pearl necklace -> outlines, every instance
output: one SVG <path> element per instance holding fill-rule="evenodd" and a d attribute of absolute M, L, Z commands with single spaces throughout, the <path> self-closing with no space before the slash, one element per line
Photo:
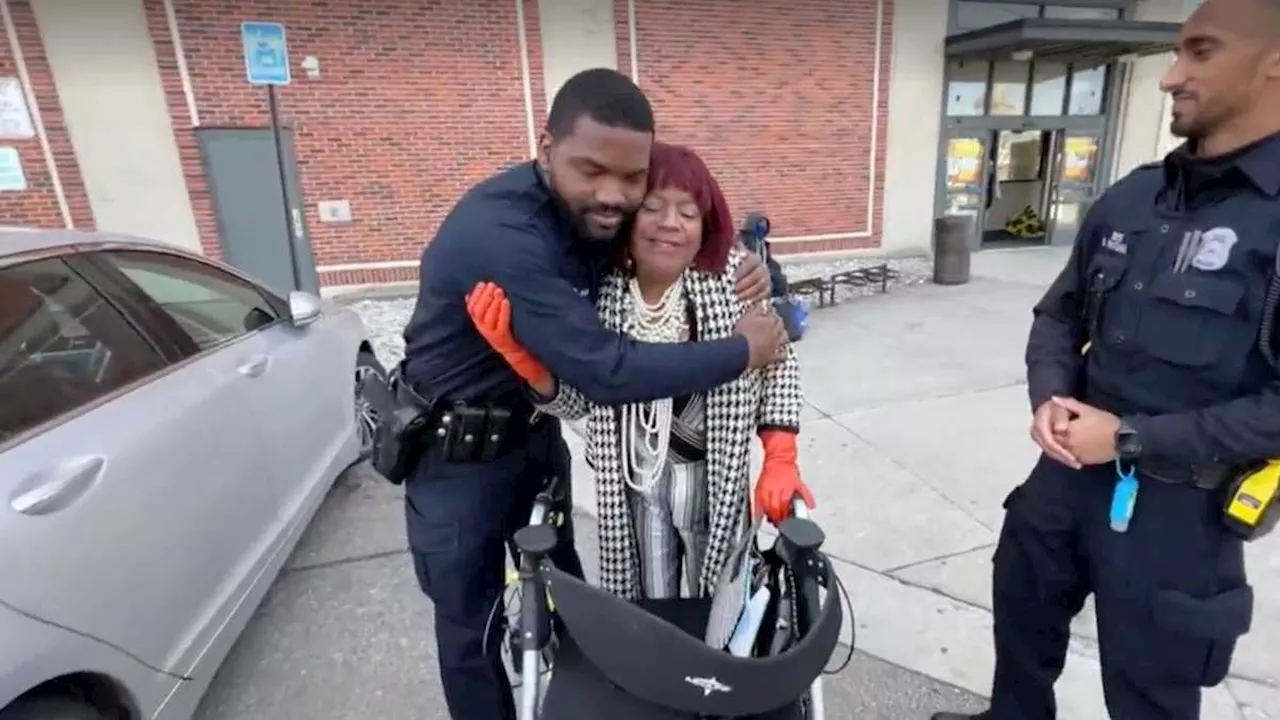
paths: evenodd
<path fill-rule="evenodd" d="M 628 404 L 622 407 L 621 441 L 626 483 L 633 489 L 645 495 L 650 494 L 664 470 L 670 441 L 673 402 L 670 397 L 652 401 Z M 636 340 L 647 342 L 681 342 L 688 328 L 683 276 L 666 290 L 656 304 L 651 305 L 645 301 L 637 281 L 633 278 L 630 282 L 631 312 L 635 321 L 629 334 Z"/>
<path fill-rule="evenodd" d="M 650 305 L 645 299 L 636 280 L 632 279 L 629 286 L 632 303 L 632 312 L 636 322 L 632 335 L 635 339 L 648 342 L 678 342 L 681 338 L 681 332 L 687 328 L 687 318 L 683 277 L 666 289 L 656 304 Z"/>

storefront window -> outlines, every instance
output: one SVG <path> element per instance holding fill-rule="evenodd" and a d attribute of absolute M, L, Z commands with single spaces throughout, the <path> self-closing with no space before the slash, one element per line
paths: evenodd
<path fill-rule="evenodd" d="M 992 116 L 1019 116 L 1024 114 L 1026 107 L 1026 93 L 1030 69 L 1029 62 L 996 62 L 993 67 L 990 112 Z"/>
<path fill-rule="evenodd" d="M 1116 8 L 1099 8 L 1068 6 L 1059 6 L 1049 5 L 1044 8 L 1044 18 L 1090 20 L 1115 20 L 1120 18 L 1120 11 Z"/>
<path fill-rule="evenodd" d="M 1037 5 L 1029 4 L 990 2 L 975 2 L 963 0 L 954 4 L 951 32 L 962 32 L 989 27 L 1022 19 L 1038 17 L 1040 9 Z"/>
<path fill-rule="evenodd" d="M 984 114 L 986 101 L 989 64 L 985 62 L 961 62 L 951 62 L 948 71 L 947 115 L 952 116 L 980 116 Z"/>
<path fill-rule="evenodd" d="M 1070 97 L 1068 108 L 1068 114 L 1074 116 L 1100 115 L 1103 111 L 1103 100 L 1106 76 L 1106 66 L 1090 68 L 1075 68 L 1072 74 Z"/>
<path fill-rule="evenodd" d="M 1034 66 L 1030 114 L 1034 116 L 1057 116 L 1062 114 L 1065 101 L 1067 81 L 1067 65 L 1062 63 L 1036 62 Z"/>

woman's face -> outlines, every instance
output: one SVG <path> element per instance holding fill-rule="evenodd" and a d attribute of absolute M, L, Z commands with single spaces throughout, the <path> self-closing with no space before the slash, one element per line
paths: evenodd
<path fill-rule="evenodd" d="M 637 214 L 630 245 L 632 257 L 638 271 L 653 276 L 675 278 L 691 265 L 700 248 L 703 235 L 702 213 L 691 194 L 681 189 L 666 188 L 652 190 L 645 198 Z"/>

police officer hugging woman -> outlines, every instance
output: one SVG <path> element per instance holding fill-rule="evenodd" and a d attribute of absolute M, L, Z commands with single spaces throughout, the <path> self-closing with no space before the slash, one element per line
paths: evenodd
<path fill-rule="evenodd" d="M 594 471 L 600 542 L 600 586 L 632 600 L 678 598 L 682 583 L 704 597 L 713 594 L 726 562 L 744 531 L 750 506 L 777 524 L 787 517 L 792 496 L 801 495 L 812 508 L 813 499 L 799 477 L 796 440 L 803 401 L 798 364 L 789 345 L 784 360 L 704 392 L 620 406 L 592 403 L 581 391 L 556 378 L 512 337 L 510 304 L 499 286 L 483 282 L 469 298 L 468 308 L 480 332 L 532 389 L 538 408 L 567 420 L 587 419 L 587 459 Z M 647 341 L 672 343 L 729 336 L 744 309 L 725 270 L 754 255 L 734 248 L 735 231 L 724 197 L 701 159 L 688 149 L 655 142 L 651 157 L 649 189 L 613 270 L 604 279 L 597 305 L 604 327 Z M 765 448 L 764 466 L 753 492 L 748 481 L 750 441 L 757 433 Z M 760 303 L 748 312 L 762 312 Z"/>
<path fill-rule="evenodd" d="M 467 720 L 514 720 L 511 689 L 498 652 L 500 626 L 489 617 L 503 590 L 505 548 L 550 477 L 568 495 L 570 460 L 558 416 L 587 416 L 599 506 L 603 585 L 625 597 L 674 595 L 683 577 L 696 594 L 705 592 L 739 538 L 750 508 L 780 519 L 794 495 L 813 502 L 798 476 L 796 438 L 801 400 L 797 366 L 779 318 L 759 308 L 770 300 L 769 273 L 757 256 L 737 246 L 725 199 L 704 165 L 690 150 L 655 145 L 652 109 L 641 91 L 625 76 L 610 70 L 588 70 L 568 80 L 554 99 L 536 161 L 515 166 L 473 187 L 454 207 L 421 257 L 419 300 L 405 334 L 407 356 L 397 372 L 403 422 L 384 426 L 387 474 L 405 483 L 407 532 L 418 582 L 433 604 L 442 681 L 451 716 Z M 562 570 L 582 577 L 569 516 L 550 559 Z M 759 480 L 748 477 L 748 444 L 758 435 L 768 457 Z"/>

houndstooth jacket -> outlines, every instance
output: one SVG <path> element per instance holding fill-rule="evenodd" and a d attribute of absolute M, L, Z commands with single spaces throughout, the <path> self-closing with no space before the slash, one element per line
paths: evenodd
<path fill-rule="evenodd" d="M 785 360 L 761 370 L 749 370 L 740 377 L 707 392 L 707 476 L 709 504 L 709 543 L 699 582 L 702 596 L 713 593 L 727 557 L 743 535 L 749 518 L 750 444 L 758 429 L 773 428 L 798 431 L 803 398 L 797 359 L 790 345 Z M 538 406 L 543 411 L 571 421 L 587 416 L 587 462 L 595 471 L 600 557 L 600 584 L 605 590 L 636 601 L 641 597 L 637 543 L 630 516 L 621 454 L 619 408 L 593 405 L 575 389 L 561 384 L 554 399 Z M 685 274 L 685 288 L 693 310 L 699 341 L 730 337 L 745 308 L 736 295 L 733 277 L 745 254 L 736 249 L 724 274 L 714 274 L 690 268 Z M 616 271 L 604 278 L 596 308 L 605 328 L 630 335 L 635 319 L 630 311 L 629 273 Z"/>

